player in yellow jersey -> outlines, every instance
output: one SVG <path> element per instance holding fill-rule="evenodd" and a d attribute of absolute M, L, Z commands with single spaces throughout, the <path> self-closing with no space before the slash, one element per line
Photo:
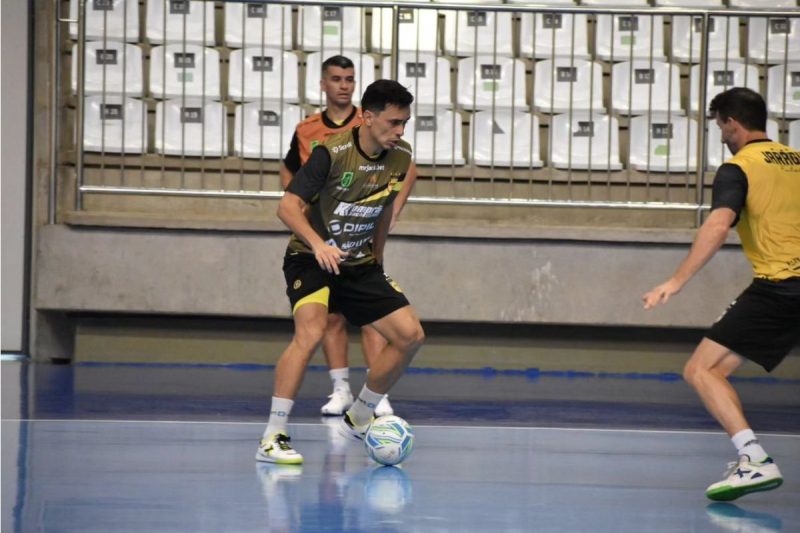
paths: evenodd
<path fill-rule="evenodd" d="M 763 98 L 751 89 L 733 88 L 714 96 L 709 108 L 733 157 L 719 168 L 714 179 L 711 213 L 699 229 L 689 253 L 669 279 L 643 295 L 645 309 L 668 302 L 719 249 L 725 241 L 730 227 L 736 226 L 746 256 L 753 266 L 754 280 L 707 332 L 684 367 L 684 378 L 694 388 L 709 411 L 728 433 L 739 455 L 738 460 L 730 464 L 723 480 L 708 487 L 706 494 L 711 500 L 732 500 L 748 493 L 774 489 L 782 484 L 782 476 L 777 466 L 764 450 L 744 417 L 741 401 L 727 378 L 746 360 L 753 361 L 771 372 L 800 340 L 800 152 L 767 138 L 766 131 L 767 110 Z"/>
<path fill-rule="evenodd" d="M 351 59 L 341 55 L 334 55 L 324 61 L 321 68 L 320 88 L 326 99 L 326 109 L 307 117 L 297 125 L 288 151 L 280 166 L 281 186 L 286 189 L 297 172 L 307 161 L 314 147 L 332 135 L 348 131 L 362 124 L 362 111 L 351 102 L 355 86 L 355 67 Z M 354 398 L 349 384 L 348 339 L 345 317 L 340 313 L 329 313 L 328 326 L 321 346 L 328 366 L 333 389 L 328 401 L 320 408 L 323 415 L 341 415 L 352 405 Z M 372 357 L 380 353 L 385 345 L 385 339 L 372 328 L 364 327 L 362 331 L 362 349 L 368 367 Z M 404 186 L 393 203 L 390 230 L 396 222 L 415 183 L 416 169 L 413 162 L 404 181 Z M 376 417 L 394 414 L 387 395 L 379 403 L 375 411 Z"/>

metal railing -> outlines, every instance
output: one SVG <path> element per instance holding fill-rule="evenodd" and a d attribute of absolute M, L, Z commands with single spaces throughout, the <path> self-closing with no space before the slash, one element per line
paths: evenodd
<path fill-rule="evenodd" d="M 780 136 L 800 105 L 800 44 L 800 10 L 743 10 L 676 8 L 613 8 L 503 4 L 480 5 L 359 1 L 303 2 L 292 0 L 269 2 L 145 0 L 144 35 L 129 36 L 129 11 L 124 0 L 70 0 L 71 19 L 61 18 L 62 1 L 54 0 L 57 16 L 71 27 L 74 96 L 65 96 L 73 118 L 62 116 L 63 87 L 53 84 L 53 177 L 60 166 L 74 166 L 77 180 L 76 210 L 82 210 L 84 194 L 107 194 L 236 198 L 278 198 L 282 193 L 274 176 L 295 125 L 289 112 L 301 117 L 323 103 L 324 95 L 310 97 L 323 58 L 335 53 L 353 56 L 361 92 L 370 79 L 387 75 L 405 82 L 416 97 L 407 139 L 415 150 L 422 184 L 410 202 L 433 204 L 552 206 L 695 211 L 700 218 L 710 171 L 721 162 L 722 145 L 709 146 L 705 113 L 708 97 L 730 85 L 747 84 L 766 95 Z M 247 112 L 255 110 L 257 149 L 247 151 Z M 59 81 L 65 55 L 59 45 L 53 51 L 53 75 Z M 134 91 L 129 66 L 140 64 L 141 91 Z M 633 135 L 646 135 L 643 154 L 632 154 L 639 144 Z M 210 40 L 216 24 L 222 24 L 223 41 Z M 55 180 L 51 184 L 51 220 L 55 217 Z M 74 124 L 75 139 L 65 135 Z M 87 99 L 87 86 L 98 96 Z M 230 78 L 237 67 L 239 80 Z"/>

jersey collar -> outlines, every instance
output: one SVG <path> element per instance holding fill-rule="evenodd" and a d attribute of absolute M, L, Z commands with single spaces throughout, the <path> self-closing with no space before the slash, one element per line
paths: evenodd
<path fill-rule="evenodd" d="M 359 154 L 366 159 L 370 161 L 379 161 L 384 158 L 388 151 L 384 149 L 375 156 L 370 156 L 365 153 L 362 149 L 360 145 L 359 137 L 358 132 L 361 126 L 356 126 L 351 130 L 353 135 L 354 144 Z"/>

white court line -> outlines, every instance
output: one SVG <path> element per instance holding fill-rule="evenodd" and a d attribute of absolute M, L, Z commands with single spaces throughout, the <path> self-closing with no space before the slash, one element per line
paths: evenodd
<path fill-rule="evenodd" d="M 412 424 L 412 427 L 452 429 L 508 430 L 527 431 L 527 430 L 546 431 L 577 432 L 634 433 L 649 434 L 680 434 L 703 435 L 720 435 L 725 433 L 721 430 L 717 431 L 699 430 L 669 430 L 647 429 L 599 428 L 584 428 L 562 427 L 518 426 L 440 425 Z M 40 422 L 51 423 L 55 422 L 66 423 L 97 423 L 118 424 L 123 423 L 146 424 L 188 424 L 247 425 L 265 426 L 266 422 L 225 421 L 198 420 L 194 421 L 181 420 L 97 419 L 2 419 L 2 422 Z M 770 436 L 771 438 L 780 437 L 795 439 L 800 439 L 800 434 L 763 432 L 759 431 L 759 435 Z M 289 426 L 300 427 L 330 427 L 323 423 L 290 423 Z"/>

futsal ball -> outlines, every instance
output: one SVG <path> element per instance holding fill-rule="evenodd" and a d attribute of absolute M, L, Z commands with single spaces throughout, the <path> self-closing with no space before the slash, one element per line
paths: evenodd
<path fill-rule="evenodd" d="M 374 420 L 367 431 L 364 441 L 368 455 L 375 461 L 380 464 L 389 466 L 399 464 L 409 456 L 413 448 L 414 438 L 413 428 L 402 418 L 393 415 L 380 417 Z"/>

